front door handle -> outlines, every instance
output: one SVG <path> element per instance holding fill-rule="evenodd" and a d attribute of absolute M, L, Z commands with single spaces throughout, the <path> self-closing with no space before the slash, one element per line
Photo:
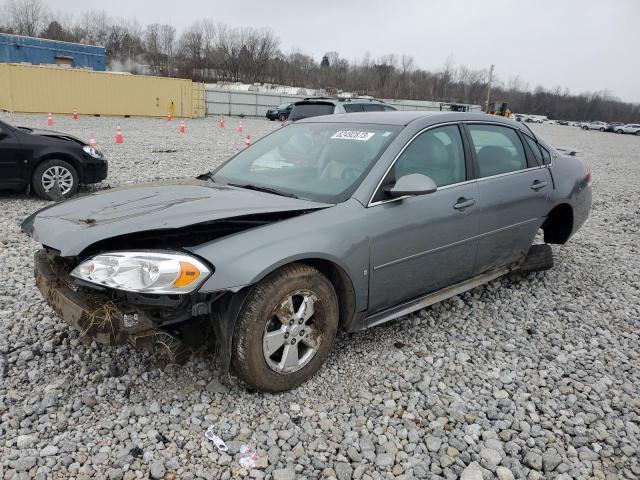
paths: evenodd
<path fill-rule="evenodd" d="M 536 180 L 532 183 L 531 188 L 532 189 L 536 191 L 547 186 L 547 182 L 546 181 L 542 181 Z"/>
<path fill-rule="evenodd" d="M 456 204 L 454 204 L 453 208 L 456 209 L 461 210 L 471 206 L 475 204 L 475 200 L 471 198 L 469 200 L 463 197 L 458 199 Z"/>

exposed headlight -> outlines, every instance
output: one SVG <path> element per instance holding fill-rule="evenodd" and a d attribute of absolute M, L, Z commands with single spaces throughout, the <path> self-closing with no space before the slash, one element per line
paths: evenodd
<path fill-rule="evenodd" d="M 83 151 L 91 156 L 95 158 L 101 158 L 103 157 L 102 153 L 93 147 L 86 145 L 88 146 L 83 146 Z"/>
<path fill-rule="evenodd" d="M 93 257 L 81 263 L 71 272 L 71 276 L 92 283 L 121 290 L 145 293 L 170 294 L 189 293 L 199 287 L 210 274 L 210 269 L 200 261 L 190 256 L 179 253 L 165 253 L 126 251 L 101 254 Z"/>

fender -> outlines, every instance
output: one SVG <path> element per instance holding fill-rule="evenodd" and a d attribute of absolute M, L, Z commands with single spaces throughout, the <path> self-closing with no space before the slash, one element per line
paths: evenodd
<path fill-rule="evenodd" d="M 200 289 L 201 292 L 225 290 L 237 291 L 254 284 L 279 267 L 298 260 L 322 259 L 336 264 L 346 272 L 352 283 L 356 299 L 355 311 L 366 310 L 368 303 L 369 244 L 364 207 L 356 200 L 352 199 L 344 203 L 279 222 L 253 229 L 190 248 L 188 250 L 209 262 L 216 270 Z M 281 228 L 285 222 L 288 228 Z"/>

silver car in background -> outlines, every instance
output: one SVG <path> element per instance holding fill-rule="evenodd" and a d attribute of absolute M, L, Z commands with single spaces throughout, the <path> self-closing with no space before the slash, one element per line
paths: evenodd
<path fill-rule="evenodd" d="M 585 130 L 598 130 L 602 132 L 606 131 L 609 127 L 609 125 L 605 122 L 598 121 L 595 121 L 591 122 L 586 122 L 581 125 L 581 128 Z"/>
<path fill-rule="evenodd" d="M 98 341 L 113 344 L 128 342 L 177 358 L 208 341 L 214 342 L 223 371 L 230 369 L 243 381 L 263 391 L 281 391 L 300 385 L 320 368 L 332 349 L 337 330 L 358 331 L 395 319 L 509 273 L 543 270 L 554 265 L 549 244 L 565 244 L 588 218 L 591 205 L 591 168 L 579 157 L 562 153 L 534 135 L 525 124 L 486 114 L 426 112 L 374 112 L 321 116 L 305 119 L 281 128 L 242 151 L 215 170 L 198 178 L 130 186 L 98 193 L 46 207 L 23 221 L 22 230 L 44 245 L 35 255 L 36 284 L 46 300 L 61 317 Z M 545 244 L 532 245 L 540 228 Z"/>
<path fill-rule="evenodd" d="M 627 124 L 619 126 L 615 127 L 615 132 L 619 134 L 631 134 L 640 135 L 640 124 Z"/>

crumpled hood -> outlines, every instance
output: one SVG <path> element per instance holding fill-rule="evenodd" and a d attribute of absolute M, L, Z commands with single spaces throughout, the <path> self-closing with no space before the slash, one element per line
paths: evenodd
<path fill-rule="evenodd" d="M 62 256 L 75 256 L 95 242 L 127 234 L 151 230 L 174 229 L 217 220 L 255 214 L 324 208 L 330 205 L 212 183 L 207 181 L 189 179 L 152 183 L 120 188 L 54 204 L 39 210 L 24 220 L 21 226 L 23 231 L 45 246 L 59 250 Z"/>

